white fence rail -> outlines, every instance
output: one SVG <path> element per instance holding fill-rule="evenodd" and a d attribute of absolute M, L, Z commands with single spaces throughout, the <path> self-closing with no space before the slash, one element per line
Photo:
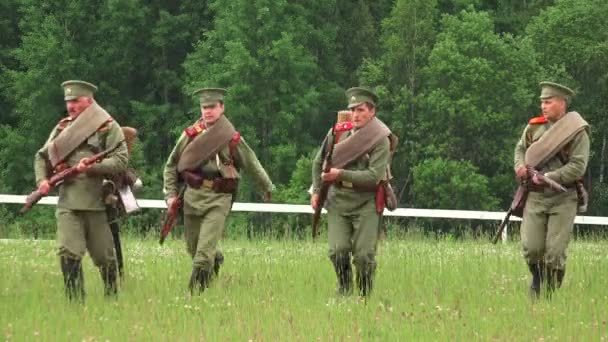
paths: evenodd
<path fill-rule="evenodd" d="M 481 220 L 490 220 L 499 221 L 503 219 L 506 214 L 505 212 L 474 211 L 468 210 L 417 209 L 412 208 L 399 208 L 394 211 L 385 211 L 385 216 L 410 217 L 438 218 Z M 286 213 L 307 213 L 312 214 L 313 212 L 309 205 L 280 204 L 266 203 L 247 203 L 235 202 L 232 211 L 259 212 Z M 608 225 L 608 217 L 588 216 L 577 216 L 575 220 L 575 224 L 602 225 Z M 138 205 L 143 208 L 166 208 L 166 203 L 162 200 L 138 199 Z M 22 195 L 16 195 L 0 194 L 0 203 L 24 204 L 26 196 Z M 42 198 L 39 204 L 50 205 L 57 205 L 57 196 L 50 196 Z M 511 217 L 511 221 L 521 221 L 516 217 Z"/>

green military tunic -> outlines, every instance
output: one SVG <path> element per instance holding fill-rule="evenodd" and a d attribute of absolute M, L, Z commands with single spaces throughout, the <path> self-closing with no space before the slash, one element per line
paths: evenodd
<path fill-rule="evenodd" d="M 577 210 L 578 200 L 574 183 L 584 175 L 589 157 L 590 142 L 588 132 L 584 130 L 577 134 L 563 150 L 559 152 L 537 168 L 547 177 L 567 187 L 568 191 L 564 193 L 558 193 L 546 187 L 541 191 L 530 191 L 524 210 L 521 231 L 521 237 L 524 257 L 529 264 L 544 262 L 548 268 L 557 270 L 564 269 L 566 260 L 566 251 L 570 238 Z M 531 144 L 539 139 L 551 126 L 550 122 L 530 124 L 525 128 L 521 138 L 515 147 L 514 160 L 515 169 L 525 165 L 524 160 L 526 151 Z"/>
<path fill-rule="evenodd" d="M 102 184 L 104 177 L 118 173 L 126 169 L 128 161 L 128 154 L 122 131 L 118 123 L 110 119 L 92 135 L 67 156 L 65 163 L 69 166 L 76 166 L 81 159 L 89 157 L 100 151 L 122 144 L 119 148 L 101 162 L 95 164 L 87 171 L 63 182 L 59 187 L 59 196 L 56 213 L 58 229 L 58 254 L 72 259 L 80 260 L 87 249 L 96 266 L 100 266 L 115 262 L 114 247 L 103 200 Z M 48 161 L 48 147 L 50 142 L 74 122 L 69 117 L 62 120 L 52 131 L 46 143 L 35 155 L 34 165 L 36 181 L 38 185 L 52 173 Z"/>
<path fill-rule="evenodd" d="M 375 258 L 379 231 L 380 216 L 376 211 L 375 197 L 376 193 L 375 189 L 386 173 L 390 158 L 389 138 L 381 140 L 366 154 L 347 165 L 335 183 L 330 187 L 325 205 L 328 212 L 328 232 L 329 256 L 333 263 L 350 262 L 350 255 L 352 255 L 358 272 L 373 274 L 376 266 Z M 313 163 L 313 193 L 318 193 L 322 183 L 321 176 L 322 165 L 324 157 L 319 149 Z M 356 129 L 342 134 L 338 140 L 341 141 L 356 133 Z M 330 139 L 329 134 L 326 139 Z"/>
<path fill-rule="evenodd" d="M 185 235 L 188 252 L 193 259 L 193 267 L 205 269 L 210 271 L 213 266 L 218 242 L 223 232 L 226 218 L 231 208 L 233 195 L 228 193 L 217 193 L 208 187 L 202 186 L 197 189 L 187 185 L 184 195 L 184 222 L 186 230 Z M 264 192 L 271 192 L 274 188 L 272 182 L 253 151 L 241 137 L 234 149 L 234 164 L 237 169 L 245 171 L 254 181 L 259 189 Z M 189 137 L 183 132 L 167 160 L 164 170 L 164 191 L 166 199 L 177 196 L 179 183 L 177 165 L 181 154 L 189 142 Z M 198 171 L 207 178 L 227 177 L 229 171 L 227 165 L 231 161 L 229 144 L 225 145 L 217 154 L 202 165 Z M 236 178 L 240 177 L 237 171 Z"/>

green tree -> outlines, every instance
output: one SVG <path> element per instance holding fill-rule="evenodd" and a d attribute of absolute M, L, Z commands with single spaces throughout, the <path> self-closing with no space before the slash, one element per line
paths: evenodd
<path fill-rule="evenodd" d="M 382 119 L 388 122 L 392 129 L 400 138 L 400 145 L 396 153 L 393 164 L 397 184 L 400 189 L 399 197 L 403 199 L 407 184 L 411 185 L 412 175 L 412 166 L 417 164 L 419 152 L 420 137 L 418 133 L 416 116 L 417 110 L 417 97 L 423 81 L 422 69 L 426 64 L 435 39 L 436 32 L 435 28 L 438 17 L 436 1 L 425 1 L 397 0 L 390 14 L 382 23 L 381 46 L 382 53 L 379 58 L 373 60 L 369 59 L 365 60 L 359 71 L 363 84 L 377 85 L 376 88 L 382 99 L 380 107 Z"/>
<path fill-rule="evenodd" d="M 502 36 L 495 34 L 492 19 L 487 13 L 474 11 L 470 8 L 457 16 L 445 15 L 442 21 L 442 31 L 438 36 L 429 58 L 429 64 L 425 71 L 426 79 L 425 94 L 418 117 L 424 143 L 422 147 L 426 157 L 467 160 L 479 168 L 481 174 L 489 178 L 491 191 L 507 204 L 513 187 L 512 173 L 513 147 L 529 117 L 537 115 L 536 93 L 539 68 L 533 52 L 525 40 L 517 40 L 509 35 Z"/>
<path fill-rule="evenodd" d="M 424 160 L 414 168 L 414 174 L 416 181 L 414 185 L 416 207 L 429 208 L 475 210 L 495 210 L 499 201 L 492 195 L 487 177 L 479 173 L 478 168 L 468 161 L 464 160 L 459 161 L 440 158 Z"/>

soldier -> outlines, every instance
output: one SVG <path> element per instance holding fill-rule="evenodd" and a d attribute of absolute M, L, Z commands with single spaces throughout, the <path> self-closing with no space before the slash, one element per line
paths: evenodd
<path fill-rule="evenodd" d="M 81 260 L 87 250 L 94 263 L 100 270 L 107 296 L 117 294 L 117 268 L 112 236 L 108 223 L 102 192 L 102 184 L 104 177 L 113 175 L 125 170 L 128 161 L 127 150 L 122 131 L 118 123 L 101 107 L 94 101 L 93 94 L 98 88 L 92 84 L 81 81 L 67 81 L 62 83 L 68 116 L 60 121 L 52 131 L 48 140 L 35 156 L 35 175 L 39 190 L 46 195 L 50 189 L 48 178 L 53 173 L 71 166 L 76 166 L 80 174 L 63 182 L 59 187 L 59 197 L 56 213 L 58 232 L 58 247 L 66 294 L 69 300 L 84 301 L 85 291 Z M 86 159 L 99 151 L 119 146 L 109 157 L 98 163 L 87 165 Z"/>
<path fill-rule="evenodd" d="M 124 264 L 122 246 L 120 236 L 120 219 L 125 217 L 129 214 L 139 210 L 138 206 L 133 193 L 138 191 L 143 187 L 143 183 L 138 177 L 133 168 L 129 167 L 126 171 L 119 173 L 104 181 L 103 185 L 104 189 L 104 195 L 108 219 L 114 242 L 117 260 L 118 271 L 121 279 L 124 277 Z M 126 140 L 129 157 L 131 156 L 134 142 L 138 131 L 131 127 L 124 127 L 123 125 L 122 130 Z"/>
<path fill-rule="evenodd" d="M 550 82 L 541 82 L 541 96 L 542 116 L 531 119 L 515 148 L 514 165 L 516 176 L 528 186 L 529 193 L 525 204 L 521 229 L 521 237 L 524 257 L 532 274 L 530 293 L 534 298 L 539 296 L 542 284 L 546 283 L 547 296 L 561 286 L 565 274 L 566 252 L 578 207 L 585 207 L 582 183 L 582 179 L 588 163 L 590 144 L 587 122 L 576 112 L 566 112 L 574 92 L 566 86 Z M 546 186 L 537 176 L 529 177 L 528 167 L 536 168 L 548 178 L 561 184 L 566 188 L 566 192 L 557 192 Z"/>
<path fill-rule="evenodd" d="M 328 229 L 329 257 L 334 266 L 338 281 L 338 293 L 344 295 L 352 293 L 352 278 L 351 257 L 355 262 L 358 291 L 361 296 L 367 296 L 371 293 L 376 266 L 375 256 L 382 213 L 384 209 L 384 193 L 386 182 L 390 179 L 389 162 L 396 143 L 396 138 L 387 126 L 376 117 L 377 95 L 368 89 L 356 87 L 347 90 L 348 107 L 352 112 L 352 130 L 343 130 L 348 126 L 338 123 L 333 138 L 330 133 L 325 140 L 326 147 L 321 149 L 317 154 L 313 164 L 313 193 L 311 197 L 311 204 L 314 209 L 323 204 L 319 202 L 319 193 L 323 182 L 331 183 L 325 205 L 328 212 Z M 332 150 L 327 148 L 329 143 L 334 143 L 331 167 L 327 173 L 322 172 L 323 157 L 321 150 Z"/>
<path fill-rule="evenodd" d="M 192 93 L 200 97 L 201 118 L 181 134 L 167 161 L 164 171 L 164 192 L 169 208 L 181 192 L 178 189 L 180 182 L 185 182 L 184 201 L 184 220 L 187 249 L 193 260 L 193 268 L 189 284 L 191 293 L 204 291 L 209 285 L 213 273 L 217 274 L 224 256 L 218 255 L 216 248 L 223 231 L 226 218 L 231 209 L 238 185 L 239 171 L 243 170 L 255 180 L 257 186 L 264 194 L 265 201 L 269 201 L 274 186 L 254 153 L 224 114 L 224 96 L 227 90 L 218 88 L 203 88 Z"/>

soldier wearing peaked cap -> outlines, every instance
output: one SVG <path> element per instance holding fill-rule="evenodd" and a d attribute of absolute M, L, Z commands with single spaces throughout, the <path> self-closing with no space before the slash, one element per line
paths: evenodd
<path fill-rule="evenodd" d="M 106 295 L 115 295 L 117 291 L 117 267 L 112 235 L 109 227 L 104 205 L 102 185 L 104 179 L 125 170 L 128 160 L 127 149 L 121 127 L 104 109 L 95 102 L 93 95 L 98 87 L 88 82 L 72 80 L 62 83 L 68 116 L 58 122 L 47 141 L 35 155 L 34 163 L 36 180 L 39 190 L 46 195 L 50 189 L 48 180 L 54 173 L 75 165 L 81 173 L 74 178 L 66 180 L 59 185 L 59 198 L 56 212 L 58 249 L 66 294 L 69 299 L 83 301 L 85 293 L 82 266 L 82 258 L 87 250 L 94 263 L 100 270 Z M 90 165 L 85 162 L 87 158 L 101 151 L 118 146 L 118 148 L 103 161 Z"/>
<path fill-rule="evenodd" d="M 386 205 L 386 197 L 389 181 L 391 177 L 389 165 L 397 140 L 388 127 L 376 117 L 378 97 L 375 93 L 365 88 L 355 87 L 347 90 L 348 107 L 352 113 L 352 125 L 337 124 L 324 141 L 325 147 L 321 148 L 314 159 L 312 171 L 313 182 L 312 207 L 324 206 L 328 212 L 328 231 L 329 257 L 335 269 L 338 282 L 338 294 L 347 295 L 352 292 L 353 284 L 352 262 L 356 268 L 356 282 L 359 295 L 368 296 L 372 290 L 376 267 L 375 257 L 382 214 Z M 331 183 L 325 203 L 319 203 L 319 197 L 321 187 Z M 324 172 L 324 164 L 332 161 L 328 172 Z M 331 148 L 327 148 L 328 144 L 336 144 Z M 327 151 L 333 151 L 331 157 Z"/>
<path fill-rule="evenodd" d="M 548 297 L 561 285 L 565 275 L 566 253 L 577 212 L 586 209 L 586 194 L 582 182 L 589 158 L 590 142 L 588 130 L 589 126 L 579 113 L 567 110 L 574 92 L 566 86 L 551 82 L 542 82 L 540 95 L 542 115 L 530 120 L 515 148 L 514 159 L 514 167 L 516 175 L 528 189 L 528 195 L 523 212 L 521 235 L 523 254 L 532 275 L 530 293 L 533 298 L 537 298 L 544 286 Z M 528 166 L 536 169 L 552 180 L 558 182 L 566 188 L 567 192 L 557 192 L 548 187 L 535 176 L 529 177 Z"/>
<path fill-rule="evenodd" d="M 270 194 L 274 187 L 270 179 L 254 153 L 224 114 L 224 97 L 226 90 L 219 88 L 202 88 L 193 93 L 200 98 L 201 118 L 183 132 L 179 138 L 166 163 L 164 170 L 164 187 L 165 197 L 169 207 L 179 194 L 180 183 L 184 183 L 185 189 L 183 193 L 185 233 L 187 249 L 193 260 L 193 268 L 189 284 L 191 293 L 204 291 L 209 285 L 213 275 L 218 273 L 222 258 L 218 259 L 217 246 L 223 231 L 226 218 L 230 211 L 238 185 L 240 171 L 244 171 L 252 178 L 263 193 L 266 201 L 270 201 Z"/>

